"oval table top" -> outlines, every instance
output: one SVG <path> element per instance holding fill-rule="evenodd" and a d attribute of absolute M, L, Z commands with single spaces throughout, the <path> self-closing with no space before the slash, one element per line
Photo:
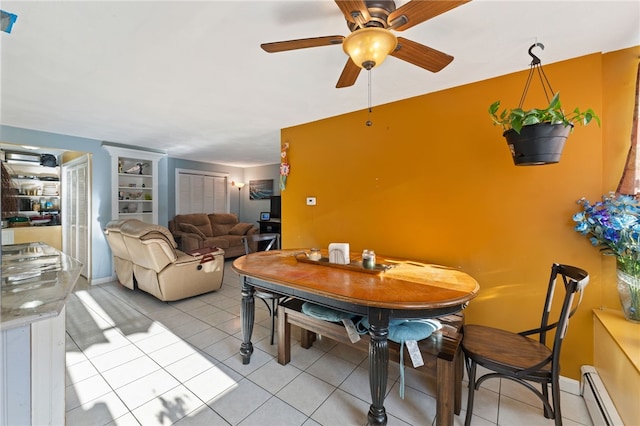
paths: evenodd
<path fill-rule="evenodd" d="M 363 306 L 391 309 L 412 310 L 437 309 L 464 305 L 476 296 L 479 290 L 479 285 L 473 277 L 455 268 L 378 255 L 376 261 L 378 265 L 382 265 L 390 268 L 377 272 L 365 270 L 361 267 L 360 254 L 356 253 L 349 254 L 353 260 L 350 265 L 338 265 L 325 262 L 313 262 L 300 259 L 300 255 L 304 256 L 304 248 L 293 250 L 275 250 L 252 253 L 235 259 L 232 266 L 234 272 L 257 279 L 284 285 L 291 288 Z"/>

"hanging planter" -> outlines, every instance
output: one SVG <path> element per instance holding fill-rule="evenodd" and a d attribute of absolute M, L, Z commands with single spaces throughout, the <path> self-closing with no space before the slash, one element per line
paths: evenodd
<path fill-rule="evenodd" d="M 507 141 L 515 165 L 536 165 L 558 163 L 560 159 L 564 146 L 566 140 L 573 127 L 572 125 L 566 126 L 562 124 L 539 123 L 541 124 L 524 126 L 518 134 L 513 128 L 503 133 Z"/>
<path fill-rule="evenodd" d="M 594 119 L 600 126 L 600 119 L 591 108 L 583 111 L 576 107 L 570 114 L 565 114 L 561 106 L 559 92 L 555 93 L 552 99 L 548 99 L 548 93 L 554 93 L 541 67 L 539 59 L 531 51 L 536 45 L 544 49 L 542 44 L 538 43 L 529 47 L 529 53 L 533 59 L 530 72 L 518 107 L 510 110 L 505 109 L 499 114 L 500 101 L 494 102 L 489 108 L 489 113 L 495 125 L 501 125 L 504 130 L 503 135 L 506 139 L 515 165 L 534 165 L 551 164 L 559 162 L 566 139 L 572 131 L 575 124 L 587 125 Z M 524 111 L 522 108 L 531 80 L 534 69 L 537 69 L 549 105 L 543 109 L 536 108 Z"/>

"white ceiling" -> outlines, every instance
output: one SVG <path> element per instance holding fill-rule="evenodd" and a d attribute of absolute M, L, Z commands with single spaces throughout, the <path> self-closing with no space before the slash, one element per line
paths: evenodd
<path fill-rule="evenodd" d="M 352 88 L 334 89 L 347 58 L 339 45 L 270 54 L 260 50 L 259 43 L 349 33 L 344 18 L 333 1 L 2 1 L 1 9 L 19 15 L 11 34 L 0 33 L 1 83 L 0 124 L 33 129 L 163 150 L 173 157 L 244 167 L 278 163 L 281 128 L 367 108 L 367 77 L 364 71 Z M 374 106 L 528 68 L 530 60 L 526 50 L 535 42 L 544 43 L 546 50 L 536 49 L 543 65 L 595 52 L 607 52 L 640 44 L 640 1 L 565 1 L 475 0 L 398 34 L 455 56 L 452 63 L 436 75 L 392 57 L 372 73 Z"/>

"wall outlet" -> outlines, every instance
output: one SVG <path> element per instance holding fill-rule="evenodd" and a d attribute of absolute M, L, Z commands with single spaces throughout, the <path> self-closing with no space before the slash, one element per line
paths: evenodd
<path fill-rule="evenodd" d="M 315 206 L 316 204 L 316 197 L 307 197 L 306 200 L 306 205 L 311 206 Z"/>

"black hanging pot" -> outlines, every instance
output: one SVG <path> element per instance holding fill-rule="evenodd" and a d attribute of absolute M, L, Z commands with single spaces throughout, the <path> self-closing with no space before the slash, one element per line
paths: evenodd
<path fill-rule="evenodd" d="M 502 134 L 506 139 L 515 165 L 538 165 L 558 163 L 560 159 L 565 142 L 573 126 L 571 125 L 565 127 L 564 124 L 539 123 L 538 124 L 523 126 L 519 135 L 515 130 L 511 129 Z"/>

